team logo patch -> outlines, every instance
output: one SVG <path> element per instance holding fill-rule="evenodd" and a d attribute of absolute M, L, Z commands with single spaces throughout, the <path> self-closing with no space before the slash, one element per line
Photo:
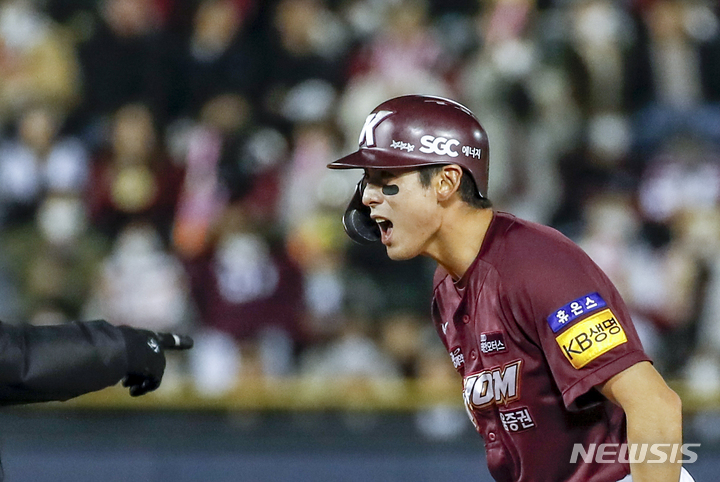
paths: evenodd
<path fill-rule="evenodd" d="M 596 292 L 585 295 L 570 302 L 557 310 L 547 318 L 548 323 L 553 332 L 556 333 L 579 317 L 590 312 L 607 306 L 602 297 Z"/>
<path fill-rule="evenodd" d="M 468 410 L 482 410 L 493 405 L 506 405 L 520 398 L 520 379 L 522 360 L 516 360 L 499 367 L 491 368 L 464 378 L 464 388 L 463 397 Z"/>
<path fill-rule="evenodd" d="M 372 147 L 376 147 L 375 135 L 375 129 L 380 122 L 393 113 L 390 111 L 381 111 L 374 113 L 372 113 L 367 117 L 359 137 L 359 146 Z"/>
<path fill-rule="evenodd" d="M 626 334 L 610 309 L 606 309 L 574 325 L 558 336 L 556 340 L 566 358 L 570 361 L 574 368 L 579 369 L 613 348 L 627 342 Z"/>
<path fill-rule="evenodd" d="M 501 332 L 488 332 L 486 333 L 481 333 L 481 339 L 480 348 L 482 353 L 487 355 L 506 351 L 507 349 L 504 338 L 504 334 Z"/>

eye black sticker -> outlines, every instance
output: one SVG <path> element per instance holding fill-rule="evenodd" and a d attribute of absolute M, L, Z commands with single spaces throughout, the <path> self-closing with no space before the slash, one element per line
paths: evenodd
<path fill-rule="evenodd" d="M 382 186 L 382 193 L 389 196 L 398 194 L 399 190 L 399 186 L 395 185 L 386 185 Z"/>

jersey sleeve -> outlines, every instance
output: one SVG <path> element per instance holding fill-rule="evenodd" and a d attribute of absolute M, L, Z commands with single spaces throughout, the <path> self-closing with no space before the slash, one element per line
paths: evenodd
<path fill-rule="evenodd" d="M 0 405 L 48 401 L 63 401 L 85 393 L 98 390 L 115 384 L 123 378 L 127 370 L 127 358 L 124 340 L 118 328 L 103 321 L 91 321 L 48 326 L 13 325 L 0 322 Z"/>
<path fill-rule="evenodd" d="M 510 295 L 521 298 L 513 301 L 510 306 L 525 306 L 525 312 L 514 312 L 515 319 L 541 346 L 555 382 L 562 394 L 564 403 L 568 409 L 579 409 L 601 396 L 592 388 L 606 381 L 616 374 L 641 361 L 649 360 L 643 349 L 627 308 L 616 288 L 598 266 L 578 246 L 558 233 L 541 240 L 528 256 L 523 256 L 524 263 L 513 270 L 520 288 L 509 291 Z"/>

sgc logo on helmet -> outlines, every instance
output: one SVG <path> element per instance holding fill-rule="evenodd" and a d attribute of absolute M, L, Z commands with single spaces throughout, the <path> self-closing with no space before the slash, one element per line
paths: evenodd
<path fill-rule="evenodd" d="M 458 157 L 458 152 L 451 149 L 455 146 L 461 145 L 459 141 L 455 139 L 448 139 L 444 137 L 434 137 L 430 135 L 426 135 L 421 137 L 420 141 L 423 147 L 419 148 L 419 151 L 429 154 L 446 155 L 450 157 Z"/>

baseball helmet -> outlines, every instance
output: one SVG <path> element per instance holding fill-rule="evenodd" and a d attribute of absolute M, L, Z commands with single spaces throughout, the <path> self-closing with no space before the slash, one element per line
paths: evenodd
<path fill-rule="evenodd" d="M 469 109 L 454 101 L 439 97 L 419 95 L 405 95 L 388 100 L 376 107 L 367 118 L 360 134 L 359 150 L 329 164 L 329 168 L 341 169 L 356 168 L 412 168 L 435 164 L 458 164 L 472 175 L 480 196 L 487 197 L 489 158 L 489 148 L 487 134 L 476 117 Z"/>
<path fill-rule="evenodd" d="M 328 168 L 339 169 L 364 168 L 391 169 L 404 168 L 417 168 L 429 165 L 458 164 L 473 178 L 480 197 L 487 197 L 489 161 L 489 146 L 486 132 L 470 110 L 457 102 L 441 97 L 418 95 L 406 95 L 387 100 L 375 108 L 366 119 L 360 134 L 358 150 L 329 164 Z M 363 180 L 358 185 L 343 220 L 346 232 L 354 240 L 363 244 L 379 240 L 379 229 L 369 217 L 369 209 L 362 204 Z"/>

